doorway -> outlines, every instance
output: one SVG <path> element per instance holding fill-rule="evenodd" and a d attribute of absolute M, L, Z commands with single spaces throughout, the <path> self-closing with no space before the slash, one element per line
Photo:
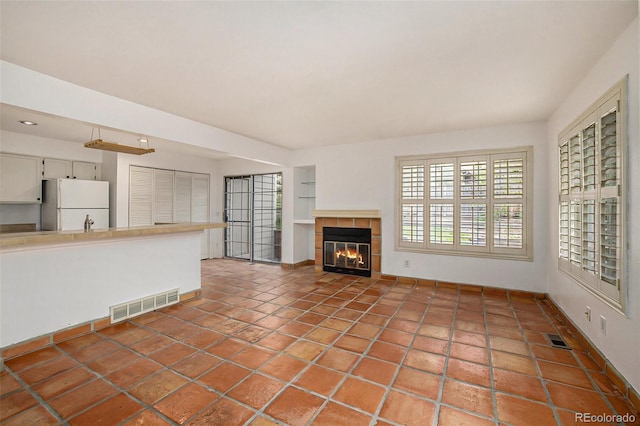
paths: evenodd
<path fill-rule="evenodd" d="M 277 263 L 281 262 L 282 177 L 281 173 L 229 177 L 225 177 L 225 219 L 227 226 L 225 233 L 225 257 L 253 261 Z"/>

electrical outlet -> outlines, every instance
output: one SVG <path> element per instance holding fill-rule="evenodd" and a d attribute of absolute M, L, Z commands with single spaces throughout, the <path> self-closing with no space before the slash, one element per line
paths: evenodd
<path fill-rule="evenodd" d="M 586 306 L 585 314 L 587 321 L 591 322 L 591 308 L 588 306 Z"/>
<path fill-rule="evenodd" d="M 605 317 L 601 315 L 600 318 L 600 329 L 603 334 L 606 335 L 606 319 Z"/>
<path fill-rule="evenodd" d="M 406 268 L 409 268 L 410 266 L 410 261 L 407 259 L 406 258 L 403 262 L 403 266 Z"/>

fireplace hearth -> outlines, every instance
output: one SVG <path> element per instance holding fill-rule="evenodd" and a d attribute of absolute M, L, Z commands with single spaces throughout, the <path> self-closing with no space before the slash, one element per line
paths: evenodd
<path fill-rule="evenodd" d="M 323 227 L 322 237 L 323 257 L 323 271 L 332 272 L 369 277 L 371 276 L 371 229 L 336 227 Z"/>

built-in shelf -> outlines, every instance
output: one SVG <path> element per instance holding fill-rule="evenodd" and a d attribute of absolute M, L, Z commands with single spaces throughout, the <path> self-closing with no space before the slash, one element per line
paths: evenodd
<path fill-rule="evenodd" d="M 315 220 L 312 215 L 316 202 L 316 174 L 315 165 L 294 167 L 293 173 L 294 191 L 293 239 L 294 249 L 294 263 L 315 258 Z"/>

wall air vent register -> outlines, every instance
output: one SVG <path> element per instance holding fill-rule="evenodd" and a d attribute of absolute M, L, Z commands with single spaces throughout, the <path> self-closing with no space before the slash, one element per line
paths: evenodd
<path fill-rule="evenodd" d="M 119 322 L 157 309 L 163 307 L 175 304 L 179 302 L 179 289 L 175 289 L 142 298 L 110 307 L 110 315 L 111 323 Z"/>

